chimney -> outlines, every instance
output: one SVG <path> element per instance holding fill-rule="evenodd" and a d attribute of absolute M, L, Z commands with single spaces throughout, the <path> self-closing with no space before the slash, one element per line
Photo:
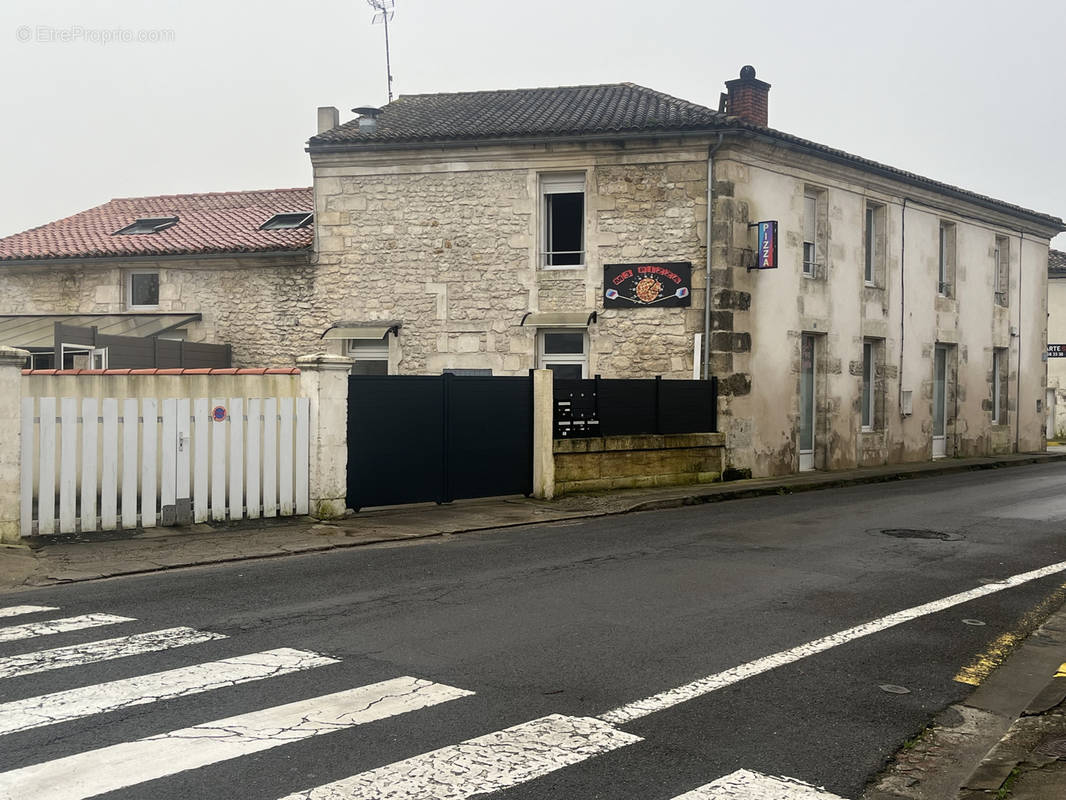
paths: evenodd
<path fill-rule="evenodd" d="M 754 67 L 747 65 L 740 70 L 740 78 L 724 82 L 729 93 L 722 95 L 719 110 L 753 124 L 768 127 L 768 93 L 771 85 L 756 78 L 756 72 Z"/>
<path fill-rule="evenodd" d="M 329 107 L 319 107 L 317 111 L 317 133 L 320 134 L 339 126 L 339 112 L 337 108 L 331 106 Z"/>
<path fill-rule="evenodd" d="M 381 112 L 381 109 L 376 107 L 358 107 L 351 110 L 360 115 L 358 121 L 358 126 L 361 133 L 372 133 L 376 130 L 377 124 L 377 119 Z"/>

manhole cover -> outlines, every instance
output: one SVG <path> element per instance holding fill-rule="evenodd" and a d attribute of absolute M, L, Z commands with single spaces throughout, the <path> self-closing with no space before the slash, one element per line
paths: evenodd
<path fill-rule="evenodd" d="M 1034 749 L 1033 755 L 1051 758 L 1059 758 L 1066 759 L 1066 738 L 1062 737 L 1056 737 L 1044 740 L 1038 747 Z"/>
<path fill-rule="evenodd" d="M 941 540 L 945 541 L 957 539 L 958 537 L 952 534 L 940 531 L 925 529 L 893 528 L 891 529 L 881 529 L 883 534 L 897 538 L 905 538 L 937 540 Z"/>

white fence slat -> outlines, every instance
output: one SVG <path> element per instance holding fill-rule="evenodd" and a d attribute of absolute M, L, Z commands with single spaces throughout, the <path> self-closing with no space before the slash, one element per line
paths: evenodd
<path fill-rule="evenodd" d="M 61 427 L 60 434 L 59 496 L 59 529 L 61 533 L 75 533 L 76 529 L 77 471 L 78 466 L 77 451 L 77 418 L 76 399 L 72 397 L 65 397 L 60 400 Z"/>
<path fill-rule="evenodd" d="M 309 398 L 297 398 L 296 403 L 295 474 L 295 513 L 301 515 L 309 514 Z"/>
<path fill-rule="evenodd" d="M 246 489 L 245 494 L 246 516 L 251 519 L 257 518 L 261 516 L 260 478 L 262 470 L 260 443 L 262 427 L 262 402 L 258 399 L 249 399 L 248 404 L 246 438 Z"/>
<path fill-rule="evenodd" d="M 160 509 L 162 515 L 163 508 L 176 506 L 177 490 L 177 474 L 178 437 L 177 402 L 175 398 L 167 398 L 162 401 L 162 424 L 161 437 L 159 445 L 161 466 L 160 487 Z"/>
<path fill-rule="evenodd" d="M 21 451 L 21 483 L 20 532 L 21 536 L 30 536 L 33 532 L 32 524 L 33 520 L 34 461 L 36 425 L 34 421 L 35 413 L 35 401 L 33 397 L 22 398 L 21 411 L 20 447 Z"/>
<path fill-rule="evenodd" d="M 226 453 L 228 433 L 230 424 L 228 417 L 223 421 L 216 421 L 213 417 L 209 423 L 211 429 L 212 451 L 211 476 L 211 516 L 213 520 L 222 521 L 226 520 Z M 212 401 L 212 409 L 219 406 L 225 407 L 226 400 L 219 399 Z"/>
<path fill-rule="evenodd" d="M 277 437 L 278 433 L 277 404 L 277 398 L 268 398 L 264 401 L 263 408 L 264 423 L 263 428 L 263 517 L 275 517 L 277 513 Z"/>
<path fill-rule="evenodd" d="M 175 481 L 177 498 L 187 500 L 191 498 L 190 485 L 190 472 L 192 445 L 192 428 L 190 402 L 189 398 L 179 398 L 177 402 L 177 454 L 175 459 L 176 469 L 176 476 Z"/>
<path fill-rule="evenodd" d="M 123 401 L 123 430 L 122 489 L 121 524 L 123 528 L 137 528 L 138 450 L 138 437 L 139 421 L 138 402 L 136 398 L 128 398 Z"/>
<path fill-rule="evenodd" d="M 92 531 L 97 529 L 97 502 L 98 416 L 98 404 L 96 398 L 85 398 L 82 402 L 82 439 L 80 520 L 82 531 Z"/>
<path fill-rule="evenodd" d="M 278 460 L 279 472 L 279 498 L 280 506 L 279 515 L 284 516 L 291 516 L 293 512 L 293 477 L 294 403 L 292 397 L 281 398 L 279 411 L 280 419 L 279 456 Z"/>
<path fill-rule="evenodd" d="M 156 398 L 143 398 L 142 409 L 141 486 L 141 526 L 146 528 L 157 526 L 157 470 L 158 402 Z"/>
<path fill-rule="evenodd" d="M 104 398 L 102 405 L 102 457 L 101 480 L 101 530 L 111 530 L 117 528 L 118 424 L 118 401 L 114 398 Z"/>
<path fill-rule="evenodd" d="M 56 398 L 42 397 L 40 401 L 40 469 L 38 484 L 38 532 L 42 535 L 55 533 L 55 462 L 56 440 Z"/>
<path fill-rule="evenodd" d="M 194 403 L 194 419 L 193 430 L 194 446 L 193 493 L 193 521 L 199 523 L 206 521 L 208 516 L 208 466 L 209 462 L 208 449 L 209 415 L 208 400 L 204 398 L 197 398 Z"/>
<path fill-rule="evenodd" d="M 228 425 L 230 437 L 229 470 L 229 519 L 234 520 L 243 518 L 244 496 L 244 477 L 245 471 L 244 458 L 244 411 L 242 398 L 231 398 L 229 402 L 229 421 Z"/>

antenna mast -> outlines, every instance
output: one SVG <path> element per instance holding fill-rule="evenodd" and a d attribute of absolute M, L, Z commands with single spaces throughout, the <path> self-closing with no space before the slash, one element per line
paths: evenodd
<path fill-rule="evenodd" d="M 391 71 L 388 24 L 394 15 L 395 0 L 367 0 L 368 4 L 376 11 L 372 18 L 372 24 L 383 23 L 385 36 L 388 101 L 392 103 L 393 97 L 392 87 L 393 79 Z"/>

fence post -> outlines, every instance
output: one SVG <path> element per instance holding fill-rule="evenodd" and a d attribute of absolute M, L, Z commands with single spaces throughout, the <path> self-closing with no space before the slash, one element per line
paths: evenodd
<path fill-rule="evenodd" d="M 21 372 L 29 355 L 27 351 L 15 348 L 0 346 L 0 544 L 19 544 L 21 532 L 20 516 L 21 502 Z M 26 530 L 25 535 L 30 535 L 32 531 Z M 33 476 L 26 476 L 31 482 Z"/>
<path fill-rule="evenodd" d="M 554 495 L 555 481 L 555 469 L 553 448 L 554 438 L 554 415 L 553 372 L 547 369 L 532 370 L 533 388 L 533 496 L 539 499 L 552 499 Z"/>
<path fill-rule="evenodd" d="M 296 363 L 300 371 L 300 385 L 301 395 L 309 398 L 309 502 L 311 515 L 321 519 L 339 518 L 345 515 L 347 490 L 347 414 L 350 358 L 324 354 L 314 354 L 297 358 Z"/>

